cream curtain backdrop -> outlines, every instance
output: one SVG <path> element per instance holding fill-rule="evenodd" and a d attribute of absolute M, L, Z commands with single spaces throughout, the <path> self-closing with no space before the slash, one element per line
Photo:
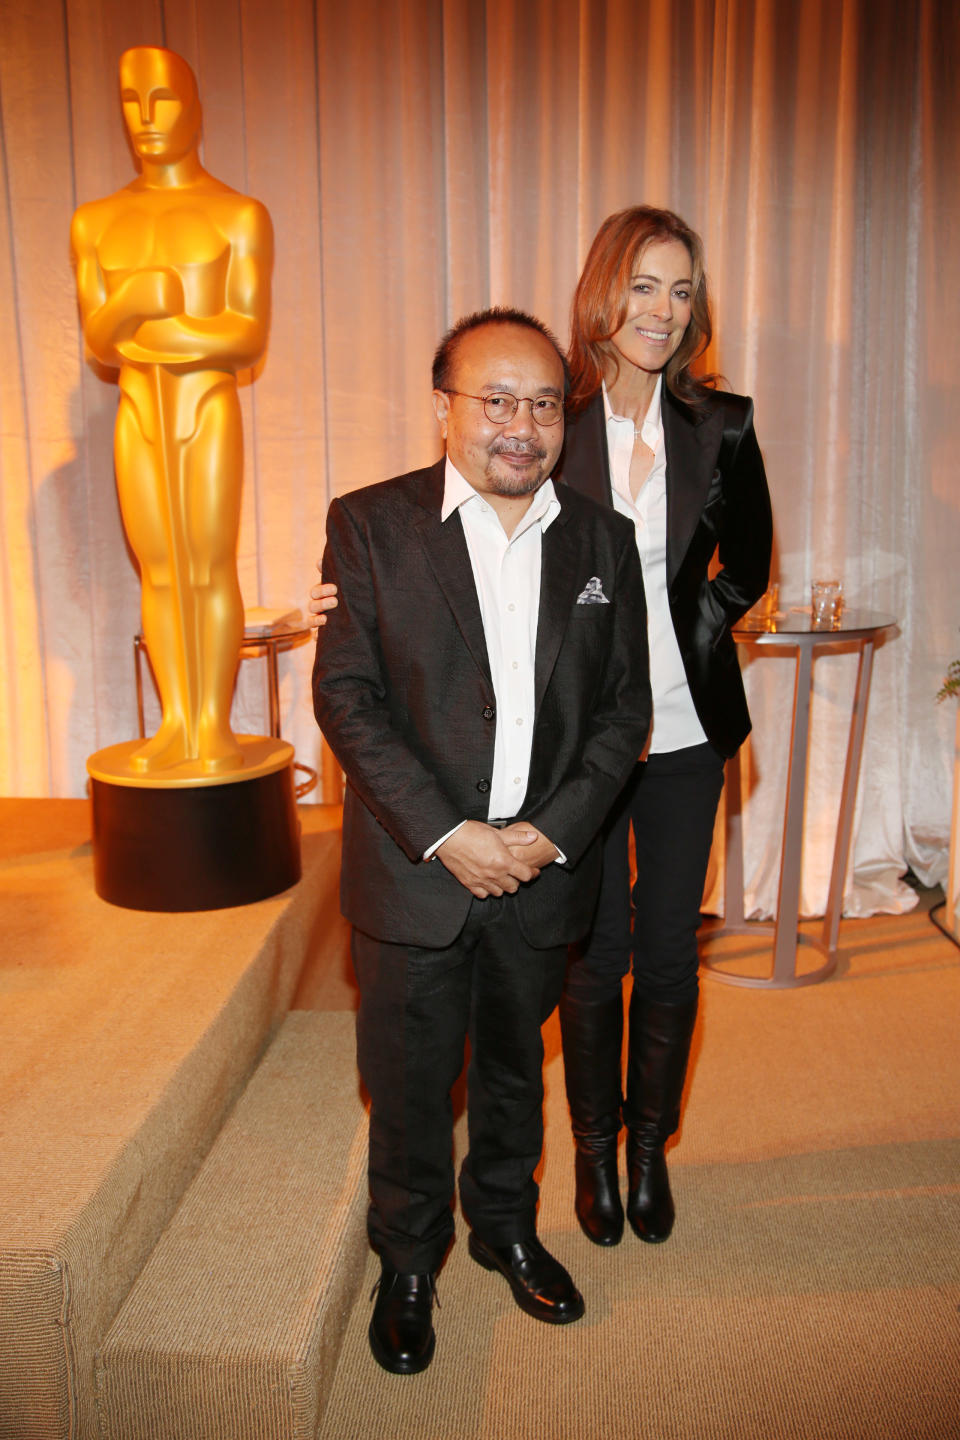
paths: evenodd
<path fill-rule="evenodd" d="M 847 913 L 908 906 L 913 898 L 896 879 L 907 861 L 929 882 L 946 875 L 955 712 L 933 700 L 948 660 L 960 650 L 960 421 L 958 7 L 949 0 L 395 0 L 0 0 L 0 425 L 3 538 L 0 791 L 10 795 L 82 795 L 88 753 L 136 733 L 131 639 L 138 626 L 139 585 L 119 521 L 110 454 L 117 389 L 84 355 L 67 251 L 72 209 L 127 183 L 135 172 L 122 127 L 115 72 L 122 49 L 140 43 L 169 45 L 194 66 L 204 107 L 204 161 L 214 174 L 269 206 L 278 239 L 269 355 L 243 396 L 247 459 L 239 573 L 247 605 L 304 605 L 331 496 L 433 459 L 439 452 L 429 397 L 429 362 L 437 337 L 461 312 L 502 301 L 533 309 L 565 338 L 571 289 L 597 224 L 609 211 L 640 200 L 677 209 L 704 235 L 718 323 L 712 361 L 734 389 L 752 393 L 773 496 L 781 599 L 800 604 L 815 572 L 842 576 L 851 603 L 894 613 L 901 629 L 877 652 Z M 765 658 L 746 666 L 755 730 L 748 763 L 751 792 L 745 825 L 748 908 L 773 911 L 792 686 L 791 662 Z M 854 670 L 850 656 L 817 662 L 803 910 L 823 911 Z M 319 745 L 309 699 L 310 646 L 281 659 L 283 728 L 303 759 L 317 764 Z M 236 725 L 265 728 L 261 667 L 242 665 Z"/>

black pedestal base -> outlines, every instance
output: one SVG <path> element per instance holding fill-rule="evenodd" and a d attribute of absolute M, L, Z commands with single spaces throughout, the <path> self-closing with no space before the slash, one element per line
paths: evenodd
<path fill-rule="evenodd" d="M 91 777 L 95 887 L 98 896 L 113 904 L 137 910 L 176 912 L 206 910 L 244 905 L 278 894 L 301 879 L 299 831 L 294 800 L 292 765 L 255 778 L 223 784 L 168 788 L 117 784 Z"/>

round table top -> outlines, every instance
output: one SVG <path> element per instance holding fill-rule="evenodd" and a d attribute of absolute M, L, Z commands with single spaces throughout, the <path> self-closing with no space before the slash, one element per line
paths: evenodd
<path fill-rule="evenodd" d="M 755 616 L 749 613 L 732 627 L 733 638 L 742 644 L 779 644 L 800 645 L 844 644 L 852 641 L 876 638 L 879 633 L 893 628 L 899 623 L 895 617 L 876 611 L 856 608 L 844 608 L 838 627 L 814 628 L 810 607 L 797 607 L 779 611 L 768 617 Z"/>
<path fill-rule="evenodd" d="M 285 629 L 273 630 L 266 633 L 257 633 L 256 627 L 245 628 L 242 643 L 243 648 L 251 648 L 255 646 L 272 646 L 281 647 L 286 644 L 291 644 L 299 640 L 310 636 L 312 632 L 306 624 L 300 623 Z"/>

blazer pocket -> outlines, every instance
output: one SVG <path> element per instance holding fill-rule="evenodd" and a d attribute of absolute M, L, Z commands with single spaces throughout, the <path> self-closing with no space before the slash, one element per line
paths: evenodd
<path fill-rule="evenodd" d="M 580 604 L 574 605 L 570 621 L 570 634 L 575 635 L 591 635 L 598 629 L 607 630 L 614 607 L 610 604 Z M 598 639 L 589 643 L 601 644 L 606 642 Z"/>

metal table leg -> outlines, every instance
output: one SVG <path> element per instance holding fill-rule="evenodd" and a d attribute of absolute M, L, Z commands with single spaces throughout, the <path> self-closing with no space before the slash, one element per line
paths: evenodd
<path fill-rule="evenodd" d="M 812 649 L 801 646 L 798 650 L 791 742 L 775 935 L 773 971 L 769 983 L 775 986 L 798 983 L 795 975 L 799 913 L 803 828 L 807 771 L 809 726 L 812 680 Z"/>
<path fill-rule="evenodd" d="M 740 755 L 738 751 L 726 764 L 724 791 L 725 817 L 724 923 L 724 928 L 740 934 L 744 923 L 744 889 L 742 811 L 742 797 Z"/>
<path fill-rule="evenodd" d="M 142 659 L 143 641 L 140 634 L 135 634 L 133 641 L 137 711 L 138 721 L 138 732 L 140 739 L 145 738 L 145 719 L 142 668 Z"/>
<path fill-rule="evenodd" d="M 844 886 L 852 836 L 855 805 L 865 729 L 874 647 L 873 641 L 868 639 L 861 649 L 850 729 L 828 901 L 822 933 L 822 944 L 832 961 L 831 970 L 835 965 Z"/>
<path fill-rule="evenodd" d="M 269 645 L 264 647 L 267 667 L 268 691 L 270 734 L 275 738 L 280 738 L 280 715 L 277 646 Z"/>

